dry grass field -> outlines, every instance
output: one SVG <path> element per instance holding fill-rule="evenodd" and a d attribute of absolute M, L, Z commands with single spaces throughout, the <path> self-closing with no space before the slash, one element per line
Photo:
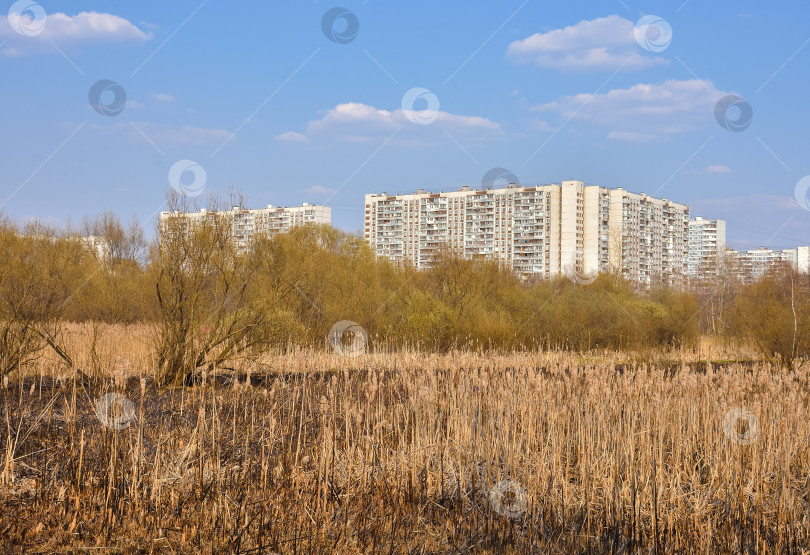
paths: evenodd
<path fill-rule="evenodd" d="M 733 355 L 706 341 L 698 352 L 601 354 L 531 353 L 378 353 L 346 358 L 324 350 L 296 350 L 207 376 L 184 388 L 157 390 L 152 386 L 148 328 L 98 328 L 88 325 L 69 328 L 72 358 L 82 373 L 68 372 L 55 360 L 43 359 L 0 384 L 0 544 L 8 553 L 526 553 L 798 553 L 810 551 L 810 388 L 807 363 L 789 371 L 761 362 L 713 362 Z"/>

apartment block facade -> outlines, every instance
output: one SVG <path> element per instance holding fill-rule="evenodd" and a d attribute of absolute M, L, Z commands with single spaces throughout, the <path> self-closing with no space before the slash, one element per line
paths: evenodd
<path fill-rule="evenodd" d="M 620 272 L 631 280 L 648 283 L 660 277 L 671 283 L 685 276 L 687 268 L 689 206 L 622 190 L 585 185 L 580 181 L 564 181 L 560 184 L 527 187 L 513 184 L 503 188 L 476 190 L 465 187 L 455 192 L 431 193 L 422 190 L 405 195 L 369 194 L 365 196 L 365 238 L 377 254 L 403 264 L 409 263 L 420 269 L 429 268 L 438 249 L 448 248 L 468 258 L 484 257 L 493 259 L 521 274 L 549 278 L 561 275 L 593 276 L 599 273 Z"/>
<path fill-rule="evenodd" d="M 689 221 L 689 247 L 688 274 L 691 279 L 711 279 L 717 277 L 724 268 L 724 258 L 726 250 L 726 221 L 719 219 L 706 219 L 698 217 Z"/>
<path fill-rule="evenodd" d="M 181 216 L 191 225 L 206 218 L 224 218 L 230 222 L 233 237 L 237 247 L 241 249 L 246 249 L 254 237 L 262 235 L 268 236 L 288 231 L 294 227 L 307 224 L 322 224 L 331 225 L 331 207 L 304 203 L 300 206 L 294 207 L 277 207 L 272 205 L 259 209 L 250 209 L 235 207 L 226 211 L 210 211 L 204 208 L 197 212 L 182 213 L 178 212 L 161 212 L 160 217 L 161 223 L 169 218 Z"/>

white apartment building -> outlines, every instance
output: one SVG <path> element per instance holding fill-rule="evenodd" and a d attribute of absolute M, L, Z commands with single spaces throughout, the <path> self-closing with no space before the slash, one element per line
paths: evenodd
<path fill-rule="evenodd" d="M 563 181 L 560 185 L 524 186 L 511 185 L 496 189 L 476 190 L 466 187 L 454 192 L 430 193 L 422 190 L 405 195 L 371 194 L 365 195 L 365 218 L 364 235 L 378 256 L 385 256 L 396 262 L 409 263 L 420 269 L 429 268 L 437 249 L 449 248 L 468 258 L 485 257 L 494 259 L 521 274 L 549 278 L 573 272 L 581 276 L 592 276 L 600 272 L 620 272 L 631 280 L 647 283 L 659 277 L 671 282 L 685 275 L 687 267 L 689 206 L 625 191 L 585 185 L 580 181 Z"/>
<path fill-rule="evenodd" d="M 677 283 L 688 274 L 688 238 L 689 206 L 664 199 L 650 197 L 643 193 L 637 194 L 618 188 L 610 191 L 610 207 L 609 228 L 610 232 L 609 257 L 611 270 L 618 268 L 627 279 L 645 284 L 658 280 L 671 284 Z"/>
<path fill-rule="evenodd" d="M 807 274 L 810 270 L 810 246 L 801 246 L 793 249 L 769 249 L 764 247 L 743 251 L 736 251 L 732 249 L 727 249 L 727 254 L 735 259 L 736 273 L 743 281 L 749 282 L 757 280 L 765 276 L 770 269 L 780 264 L 788 264 L 800 272 Z"/>
<path fill-rule="evenodd" d="M 688 272 L 689 277 L 695 279 L 710 279 L 718 276 L 723 268 L 723 260 L 726 250 L 726 221 L 719 219 L 706 219 L 698 217 L 689 221 L 688 242 L 689 247 Z"/>
<path fill-rule="evenodd" d="M 161 222 L 174 216 L 182 216 L 190 223 L 206 218 L 222 217 L 230 221 L 231 229 L 236 246 L 240 249 L 247 248 L 252 239 L 258 235 L 270 235 L 288 231 L 294 227 L 307 224 L 331 224 L 331 207 L 304 203 L 300 206 L 294 207 L 277 207 L 272 205 L 259 209 L 250 209 L 235 207 L 228 211 L 209 211 L 204 208 L 197 212 L 184 213 L 178 212 L 161 212 L 160 217 Z"/>

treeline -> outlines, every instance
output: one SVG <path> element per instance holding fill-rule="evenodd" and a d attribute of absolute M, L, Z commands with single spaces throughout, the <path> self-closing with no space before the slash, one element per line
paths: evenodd
<path fill-rule="evenodd" d="M 565 279 L 524 281 L 491 261 L 461 259 L 451 253 L 439 254 L 429 272 L 398 267 L 385 260 L 378 260 L 362 238 L 324 226 L 307 226 L 269 238 L 257 238 L 248 251 L 240 251 L 231 238 L 229 222 L 210 216 L 191 225 L 181 218 L 167 220 L 150 243 L 136 222 L 125 225 L 110 213 L 85 221 L 80 229 L 57 231 L 38 224 L 22 227 L 7 219 L 0 221 L 0 375 L 13 371 L 45 349 L 53 349 L 70 363 L 60 348 L 60 331 L 65 322 L 147 323 L 155 327 L 154 346 L 161 382 L 171 384 L 202 368 L 220 366 L 237 357 L 257 357 L 269 348 L 297 345 L 322 345 L 332 325 L 341 320 L 354 320 L 367 330 L 371 348 L 398 349 L 406 346 L 438 351 L 454 348 L 495 349 L 631 350 L 695 346 L 701 333 L 711 332 L 730 339 L 753 341 L 764 355 L 789 363 L 810 353 L 810 309 L 807 277 L 783 271 L 749 287 L 725 282 L 689 291 L 660 286 L 641 292 L 618 276 L 602 275 L 586 286 Z M 196 211 L 185 198 L 171 197 L 170 207 L 182 211 Z M 223 203 L 212 198 L 209 210 L 222 209 Z M 95 244 L 78 236 L 100 237 Z"/>

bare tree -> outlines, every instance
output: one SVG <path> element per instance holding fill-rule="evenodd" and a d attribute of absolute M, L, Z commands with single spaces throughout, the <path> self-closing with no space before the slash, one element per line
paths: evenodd
<path fill-rule="evenodd" d="M 85 218 L 82 227 L 82 232 L 86 237 L 98 240 L 100 245 L 99 251 L 104 253 L 104 262 L 113 267 L 126 262 L 135 263 L 143 262 L 146 251 L 147 244 L 142 227 L 134 215 L 128 225 L 124 226 L 116 214 L 108 210 L 93 218 Z"/>
<path fill-rule="evenodd" d="M 53 231 L 33 223 L 23 232 L 6 220 L 0 222 L 0 376 L 17 370 L 41 356 L 49 348 L 69 365 L 73 362 L 60 345 L 63 317 L 76 288 L 86 274 L 87 266 L 82 263 L 87 257 L 87 251 L 80 242 L 66 238 L 58 238 Z"/>
<path fill-rule="evenodd" d="M 158 359 L 157 380 L 163 386 L 177 386 L 201 368 L 213 368 L 269 344 L 273 297 L 260 290 L 256 281 L 257 260 L 250 251 L 240 251 L 233 241 L 229 216 L 219 213 L 225 205 L 213 196 L 206 211 L 202 212 L 186 198 L 170 193 L 168 201 L 171 212 L 160 219 L 158 232 L 159 236 L 152 253 L 151 272 L 158 310 L 155 343 Z"/>

